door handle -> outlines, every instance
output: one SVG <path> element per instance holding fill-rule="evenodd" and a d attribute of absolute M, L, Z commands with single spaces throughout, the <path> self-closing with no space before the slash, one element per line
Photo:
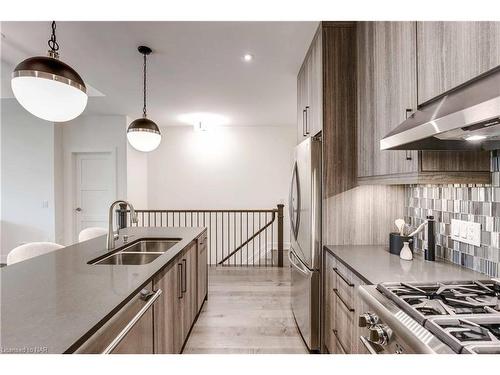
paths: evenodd
<path fill-rule="evenodd" d="M 178 279 L 177 281 L 178 299 L 182 299 L 183 298 L 182 287 L 182 282 L 183 276 L 182 278 L 183 268 L 182 263 L 178 263 L 177 265 L 178 269 Z"/>
<path fill-rule="evenodd" d="M 407 108 L 405 111 L 405 117 L 406 121 L 413 113 L 413 110 L 411 108 Z M 406 160 L 412 160 L 411 150 L 405 150 L 405 154 Z"/>
<path fill-rule="evenodd" d="M 303 135 L 304 136 L 306 136 L 306 132 L 305 128 L 306 120 L 305 121 L 306 115 L 306 111 L 307 110 L 303 109 L 302 118 Z"/>
<path fill-rule="evenodd" d="M 184 268 L 183 277 L 183 282 L 182 291 L 184 294 L 187 290 L 187 263 L 186 259 L 184 259 L 182 260 Z"/>
<path fill-rule="evenodd" d="M 74 210 L 77 212 L 81 212 L 82 210 L 82 208 L 78 207 Z"/>
<path fill-rule="evenodd" d="M 308 135 L 309 135 L 310 131 L 309 132 L 308 115 L 308 111 L 310 107 L 308 106 L 306 106 L 305 109 L 305 134 Z"/>
<path fill-rule="evenodd" d="M 151 296 L 147 299 L 147 302 L 131 320 L 127 324 L 124 328 L 112 341 L 104 350 L 101 354 L 108 354 L 112 352 L 125 337 L 134 326 L 142 317 L 149 309 L 153 304 L 160 296 L 163 290 L 159 289 L 153 293 L 152 292 L 147 295 Z"/>
<path fill-rule="evenodd" d="M 309 273 L 298 265 L 295 261 L 292 260 L 292 256 L 295 258 L 297 257 L 294 255 L 292 255 L 292 252 L 290 249 L 288 252 L 288 257 L 291 265 L 305 276 L 309 276 Z"/>

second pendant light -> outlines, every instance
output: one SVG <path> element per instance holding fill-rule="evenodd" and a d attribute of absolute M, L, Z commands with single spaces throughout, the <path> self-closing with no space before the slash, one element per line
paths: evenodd
<path fill-rule="evenodd" d="M 129 125 L 127 132 L 127 138 L 132 147 L 138 151 L 147 152 L 155 150 L 159 145 L 161 141 L 161 133 L 156 123 L 147 118 L 146 96 L 147 82 L 147 57 L 152 51 L 149 47 L 141 46 L 137 49 L 143 56 L 144 60 L 143 81 L 143 93 L 144 97 L 143 106 L 143 117 L 135 120 Z"/>

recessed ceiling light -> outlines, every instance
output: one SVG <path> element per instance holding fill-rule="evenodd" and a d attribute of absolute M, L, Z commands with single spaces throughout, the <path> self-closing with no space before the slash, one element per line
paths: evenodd
<path fill-rule="evenodd" d="M 247 55 L 246 53 L 243 57 L 243 59 L 245 62 L 249 62 L 253 60 L 253 55 L 247 53 Z"/>
<path fill-rule="evenodd" d="M 179 121 L 193 126 L 195 130 L 207 130 L 215 126 L 223 126 L 229 124 L 229 119 L 222 115 L 213 113 L 201 112 L 194 113 L 188 113 L 178 116 Z"/>
<path fill-rule="evenodd" d="M 482 135 L 472 135 L 467 137 L 466 136 L 465 140 L 470 141 L 477 141 L 482 140 L 486 138 L 486 136 Z"/>

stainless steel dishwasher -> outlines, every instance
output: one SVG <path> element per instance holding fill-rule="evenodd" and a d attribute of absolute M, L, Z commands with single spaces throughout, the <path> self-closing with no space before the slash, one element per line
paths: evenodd
<path fill-rule="evenodd" d="M 161 289 L 153 292 L 152 285 L 150 284 L 135 296 L 79 347 L 75 352 L 78 354 L 154 354 L 154 343 L 153 332 L 154 328 L 153 319 L 153 305 L 163 293 Z"/>

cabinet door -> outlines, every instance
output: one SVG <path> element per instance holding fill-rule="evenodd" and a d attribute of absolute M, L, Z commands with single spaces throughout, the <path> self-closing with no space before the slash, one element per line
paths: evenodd
<path fill-rule="evenodd" d="M 406 119 L 407 110 L 416 111 L 416 59 L 415 36 L 416 30 L 414 22 L 359 22 L 357 36 L 358 62 L 358 177 L 366 177 L 415 172 L 418 172 L 418 155 L 416 151 L 380 151 L 380 140 L 398 125 Z"/>
<path fill-rule="evenodd" d="M 154 309 L 155 329 L 155 353 L 166 354 L 175 354 L 180 353 L 184 340 L 184 333 L 182 315 L 183 305 L 182 300 L 183 296 L 181 288 L 182 266 L 180 259 L 173 262 L 172 266 L 162 272 L 155 278 L 154 285 L 155 290 L 159 289 L 163 289 L 163 294 Z"/>
<path fill-rule="evenodd" d="M 186 339 L 197 312 L 196 273 L 197 275 L 196 254 L 196 244 L 194 241 L 184 252 L 182 259 L 182 265 L 183 269 L 182 278 L 182 289 L 183 295 L 182 299 L 183 307 L 182 320 L 184 341 Z"/>
<path fill-rule="evenodd" d="M 500 65 L 500 22 L 443 22 L 417 22 L 418 82 L 418 100 L 420 104 L 469 80 L 495 67 Z"/>
<path fill-rule="evenodd" d="M 322 53 L 322 29 L 320 26 L 312 42 L 309 52 L 309 59 L 307 60 L 308 82 L 308 102 L 306 108 L 307 132 L 309 136 L 313 136 L 322 130 L 323 100 L 323 80 L 322 76 L 323 72 Z"/>
<path fill-rule="evenodd" d="M 198 254 L 197 265 L 198 269 L 197 286 L 197 294 L 198 310 L 202 307 L 203 302 L 207 295 L 208 280 L 207 249 L 207 235 L 205 231 L 198 240 Z"/>
<path fill-rule="evenodd" d="M 328 353 L 335 354 L 337 350 L 335 339 L 333 334 L 333 330 L 335 326 L 335 307 L 333 294 L 333 290 L 336 288 L 335 283 L 335 276 L 333 270 L 335 266 L 336 262 L 332 255 L 325 251 L 324 288 L 324 345 Z"/>
<path fill-rule="evenodd" d="M 189 284 L 190 292 L 189 298 L 190 310 L 190 316 L 189 329 L 190 329 L 196 318 L 199 309 L 198 302 L 198 293 L 197 289 L 198 283 L 198 251 L 197 244 L 198 243 L 194 242 L 189 252 L 189 272 L 190 286 Z"/>
<path fill-rule="evenodd" d="M 307 104 L 307 71 L 305 61 L 298 74 L 297 79 L 297 143 L 299 143 L 306 138 L 305 121 L 306 112 L 305 114 L 305 108 Z"/>

